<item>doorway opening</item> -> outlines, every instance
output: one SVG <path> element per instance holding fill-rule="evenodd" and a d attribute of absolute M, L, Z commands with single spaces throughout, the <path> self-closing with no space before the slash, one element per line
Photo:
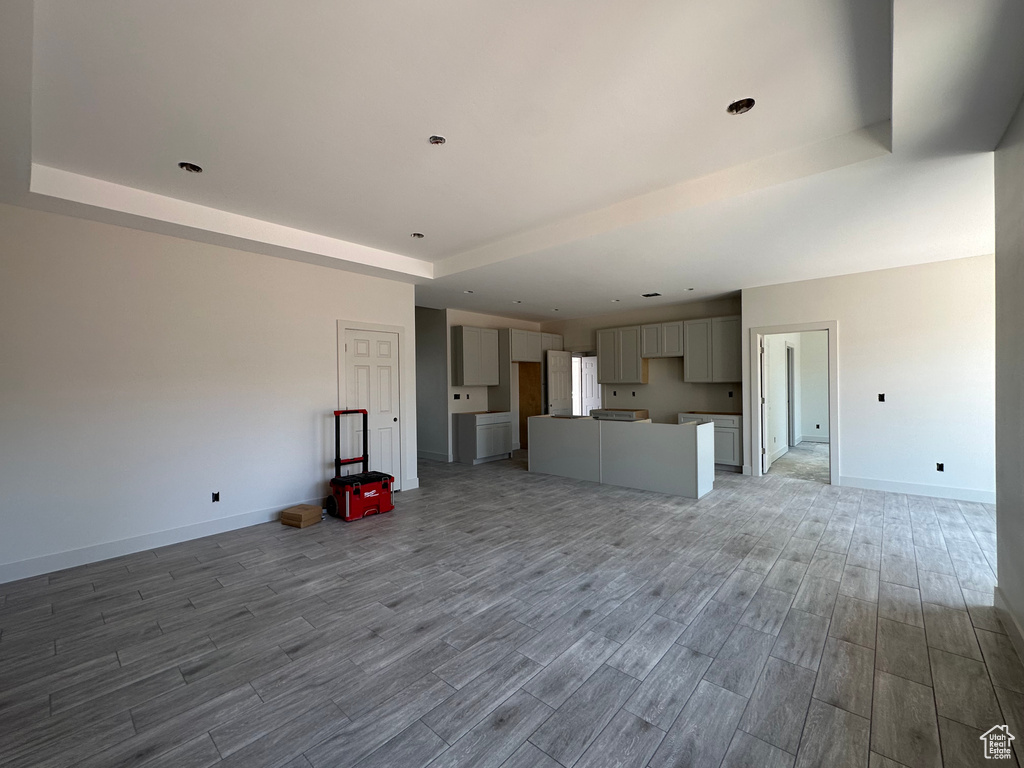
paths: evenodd
<path fill-rule="evenodd" d="M 752 443 L 757 474 L 787 477 L 825 484 L 838 484 L 838 461 L 832 446 L 836 444 L 834 343 L 828 327 L 810 330 L 771 331 L 756 334 L 752 341 L 756 343 L 759 406 Z"/>
<path fill-rule="evenodd" d="M 593 354 L 574 353 L 572 360 L 572 416 L 588 416 L 592 409 L 601 409 L 601 387 L 597 379 L 597 357 Z"/>

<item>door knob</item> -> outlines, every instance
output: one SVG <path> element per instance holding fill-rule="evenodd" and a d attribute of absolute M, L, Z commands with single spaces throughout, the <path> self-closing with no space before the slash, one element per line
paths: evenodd
<path fill-rule="evenodd" d="M 397 423 L 398 419 L 396 416 L 393 420 L 393 421 Z"/>

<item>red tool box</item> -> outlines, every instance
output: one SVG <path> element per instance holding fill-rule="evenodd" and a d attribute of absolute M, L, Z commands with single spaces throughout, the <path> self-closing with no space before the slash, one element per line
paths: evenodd
<path fill-rule="evenodd" d="M 331 495 L 327 497 L 325 505 L 328 514 L 350 522 L 369 515 L 388 512 L 394 508 L 393 495 L 393 476 L 385 473 L 368 471 L 368 412 L 363 409 L 335 411 L 335 477 L 330 481 Z M 362 413 L 363 452 L 361 457 L 341 459 L 341 416 Z M 362 473 L 345 476 L 341 475 L 341 466 L 362 462 Z"/>

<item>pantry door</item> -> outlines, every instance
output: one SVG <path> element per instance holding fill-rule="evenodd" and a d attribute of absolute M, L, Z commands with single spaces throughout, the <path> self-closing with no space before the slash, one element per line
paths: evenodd
<path fill-rule="evenodd" d="M 572 415 L 572 384 L 571 353 L 566 351 L 547 350 L 547 377 L 548 413 L 552 415 Z"/>
<path fill-rule="evenodd" d="M 401 490 L 400 435 L 399 356 L 398 333 L 362 330 L 346 328 L 344 337 L 346 400 L 342 409 L 364 409 L 368 411 L 369 451 L 369 470 L 384 472 L 395 476 L 394 489 Z M 344 452 L 347 434 L 350 456 L 362 455 L 362 422 L 358 415 L 341 417 L 349 424 L 342 431 L 342 448 Z M 361 465 L 349 467 L 350 472 L 359 472 Z"/>

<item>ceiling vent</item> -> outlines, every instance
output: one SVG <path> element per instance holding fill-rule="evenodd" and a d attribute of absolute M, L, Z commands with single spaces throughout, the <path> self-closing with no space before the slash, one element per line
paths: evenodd
<path fill-rule="evenodd" d="M 642 298 L 647 298 L 660 297 L 662 294 L 655 292 L 653 293 L 648 293 L 642 294 Z"/>
<path fill-rule="evenodd" d="M 203 172 L 202 167 L 193 163 L 187 162 L 179 162 L 178 167 L 186 172 L 198 174 Z"/>

